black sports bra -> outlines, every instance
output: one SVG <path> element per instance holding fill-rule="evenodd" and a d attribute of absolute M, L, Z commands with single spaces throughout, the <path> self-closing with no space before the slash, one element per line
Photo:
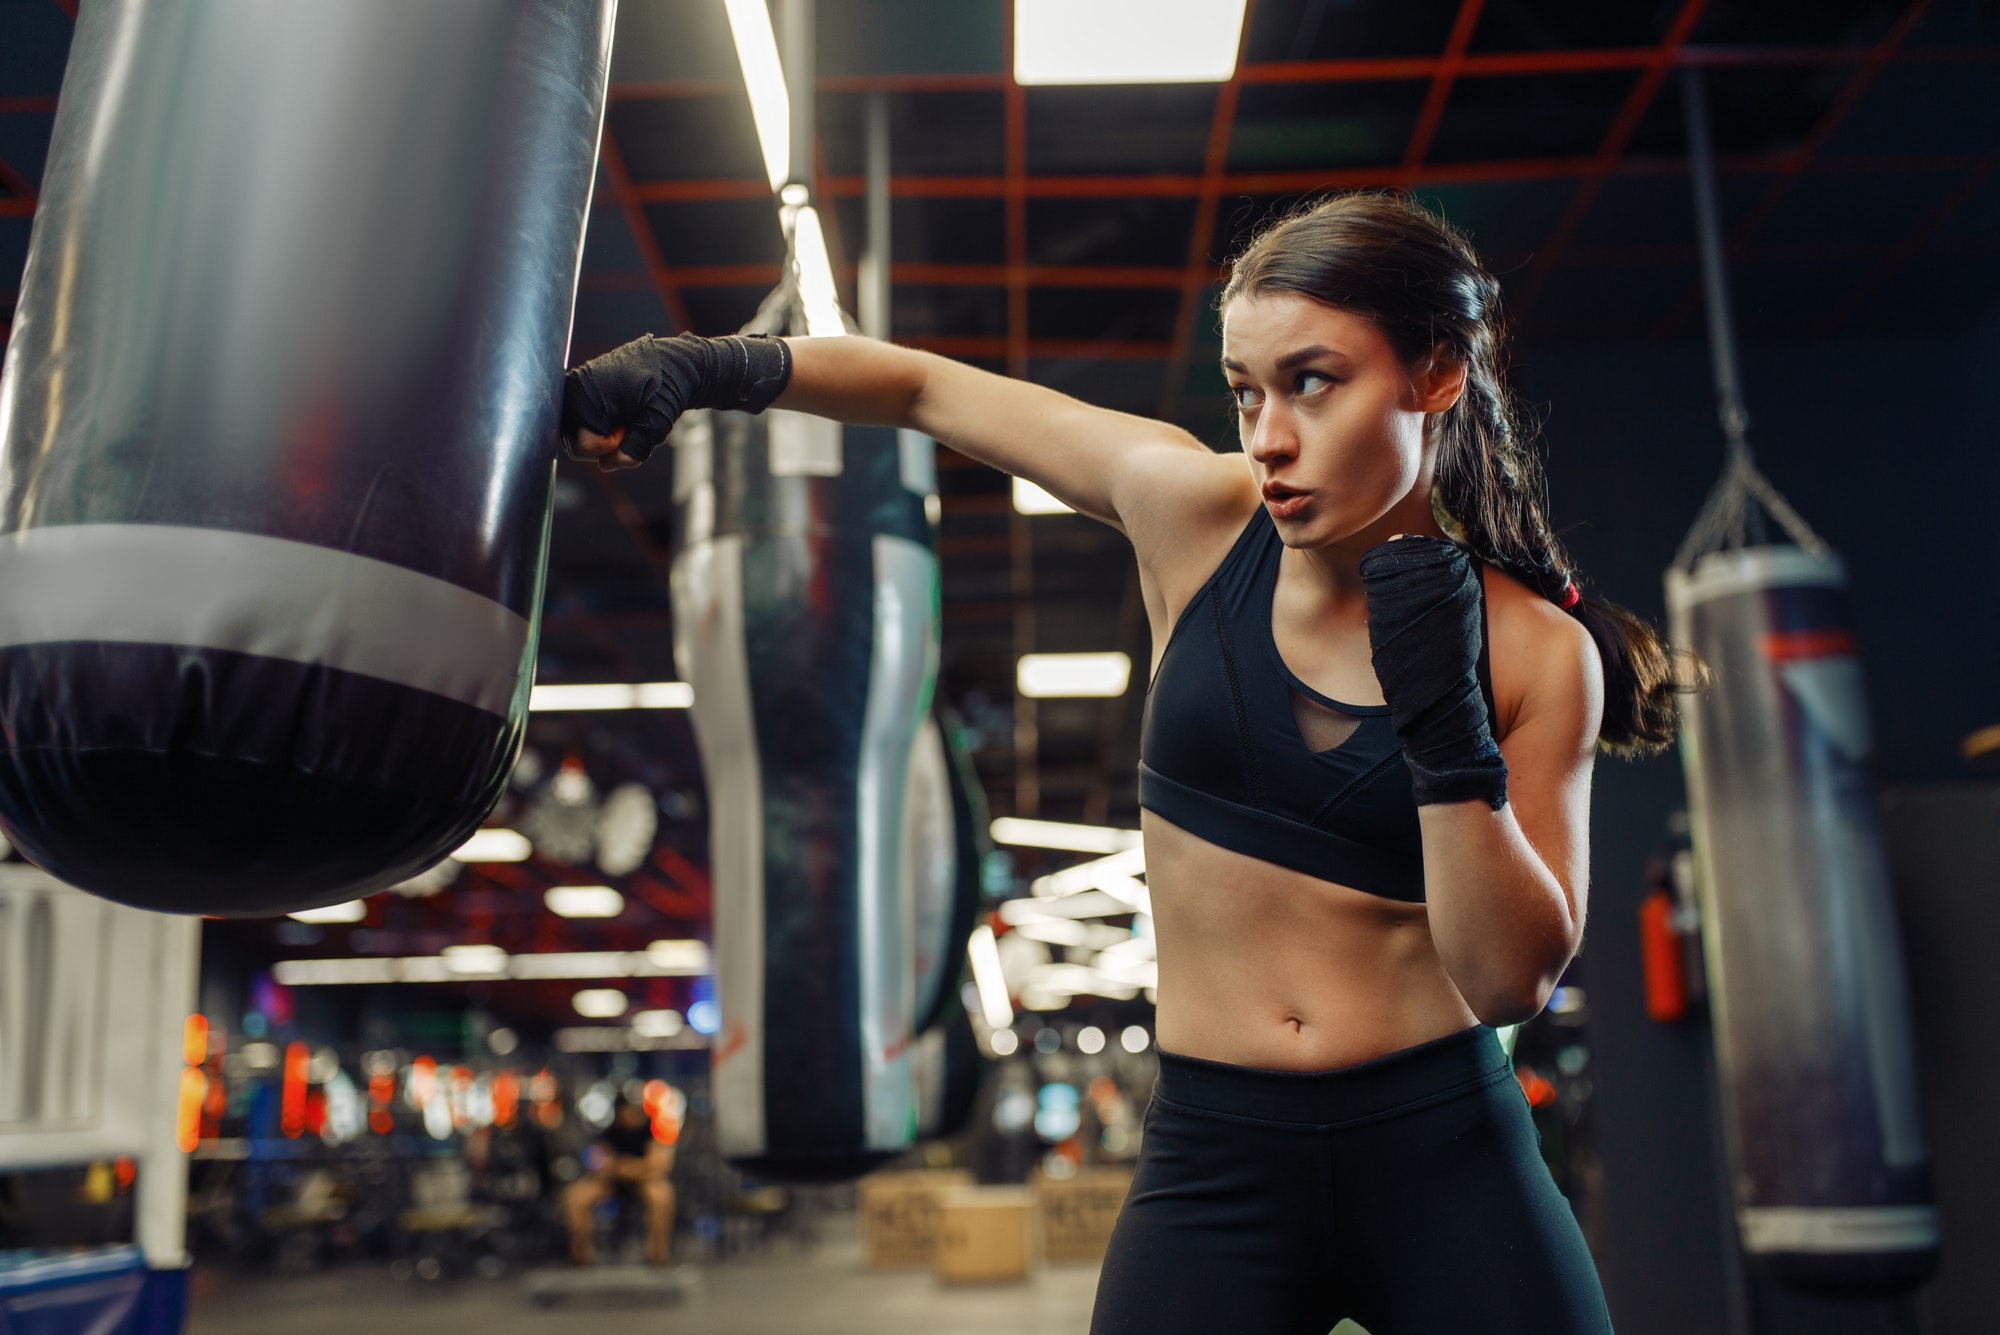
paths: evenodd
<path fill-rule="evenodd" d="M 1210 843 L 1271 863 L 1386 898 L 1423 903 L 1424 884 L 1419 823 L 1409 775 L 1386 707 L 1345 704 L 1315 692 L 1286 666 L 1272 637 L 1271 608 L 1283 542 L 1261 504 L 1226 557 L 1179 616 L 1146 697 L 1139 774 L 1139 805 Z M 1495 717 L 1484 631 L 1484 580 L 1482 576 L 1482 640 L 1477 670 L 1490 715 Z M 1307 743 L 1308 730 L 1326 740 L 1345 732 L 1344 738 L 1320 750 Z"/>

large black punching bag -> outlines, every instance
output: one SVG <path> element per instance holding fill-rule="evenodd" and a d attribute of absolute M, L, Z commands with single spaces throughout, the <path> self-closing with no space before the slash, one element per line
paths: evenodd
<path fill-rule="evenodd" d="M 68 62 L 0 395 L 0 828 L 27 856 L 72 884 L 147 909 L 265 914 L 366 894 L 432 865 L 477 826 L 500 792 L 521 737 L 545 560 L 560 382 L 605 92 L 614 0 L 292 0 L 256 5 L 100 3 L 83 6 Z"/>

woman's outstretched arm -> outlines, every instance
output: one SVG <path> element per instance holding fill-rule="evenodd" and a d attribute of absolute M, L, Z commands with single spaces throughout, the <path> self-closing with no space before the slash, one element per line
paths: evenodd
<path fill-rule="evenodd" d="M 789 339 L 789 380 L 772 405 L 856 424 L 906 427 L 922 431 L 965 455 L 1038 484 L 1080 512 L 1126 530 L 1135 511 L 1155 507 L 1193 463 L 1206 479 L 1218 459 L 1187 431 L 1159 421 L 1097 407 L 1050 389 L 985 371 L 939 356 L 858 336 Z M 578 429 L 576 453 L 625 466 L 635 462 L 619 452 L 623 429 L 596 432 Z M 671 359 L 682 339 L 635 342 L 599 361 L 653 348 Z M 1204 487 L 1193 480 L 1188 496 L 1198 503 Z"/>
<path fill-rule="evenodd" d="M 1094 406 L 1047 388 L 988 372 L 936 355 L 858 337 L 791 339 L 794 362 L 791 384 L 776 405 L 847 421 L 912 427 L 961 453 L 1041 486 L 1077 510 L 1118 526 L 1130 511 L 1132 483 L 1190 453 L 1213 457 L 1191 434 L 1167 423 Z"/>

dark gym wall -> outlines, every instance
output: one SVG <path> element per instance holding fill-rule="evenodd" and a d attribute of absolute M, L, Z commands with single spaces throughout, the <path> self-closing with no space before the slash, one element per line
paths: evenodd
<path fill-rule="evenodd" d="M 2000 316 L 1957 334 L 1750 341 L 1742 352 L 1756 458 L 1776 485 L 1848 562 L 1884 785 L 1972 780 L 1956 749 L 1965 733 L 2000 721 L 1993 664 L 2000 663 L 2000 548 L 1993 544 L 1990 507 L 2000 485 L 1990 393 L 2000 355 Z M 1658 1026 L 1643 1014 L 1636 919 L 1646 861 L 1664 842 L 1667 818 L 1685 802 L 1677 755 L 1634 764 L 1601 760 L 1596 777 L 1592 898 L 1586 948 L 1604 1185 L 1602 1271 L 1620 1335 L 1728 1331 L 1718 1152 L 1710 1112 L 1706 1025 Z M 1650 346 L 1539 346 L 1520 350 L 1519 388 L 1544 414 L 1554 518 L 1596 591 L 1657 619 L 1664 616 L 1661 574 L 1719 470 L 1722 451 L 1705 346 L 1692 342 Z M 1760 1335 L 1792 1328 L 1761 1301 Z M 1827 1331 L 1837 1319 L 1822 1311 L 1813 1315 Z"/>

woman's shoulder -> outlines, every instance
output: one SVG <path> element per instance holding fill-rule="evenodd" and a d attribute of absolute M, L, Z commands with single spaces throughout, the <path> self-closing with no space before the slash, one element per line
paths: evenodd
<path fill-rule="evenodd" d="M 1500 713 L 1498 733 L 1504 736 L 1528 709 L 1555 707 L 1595 711 L 1602 694 L 1601 665 L 1594 640 L 1576 618 L 1499 568 L 1489 565 L 1484 568 L 1488 647 L 1495 701 Z"/>

